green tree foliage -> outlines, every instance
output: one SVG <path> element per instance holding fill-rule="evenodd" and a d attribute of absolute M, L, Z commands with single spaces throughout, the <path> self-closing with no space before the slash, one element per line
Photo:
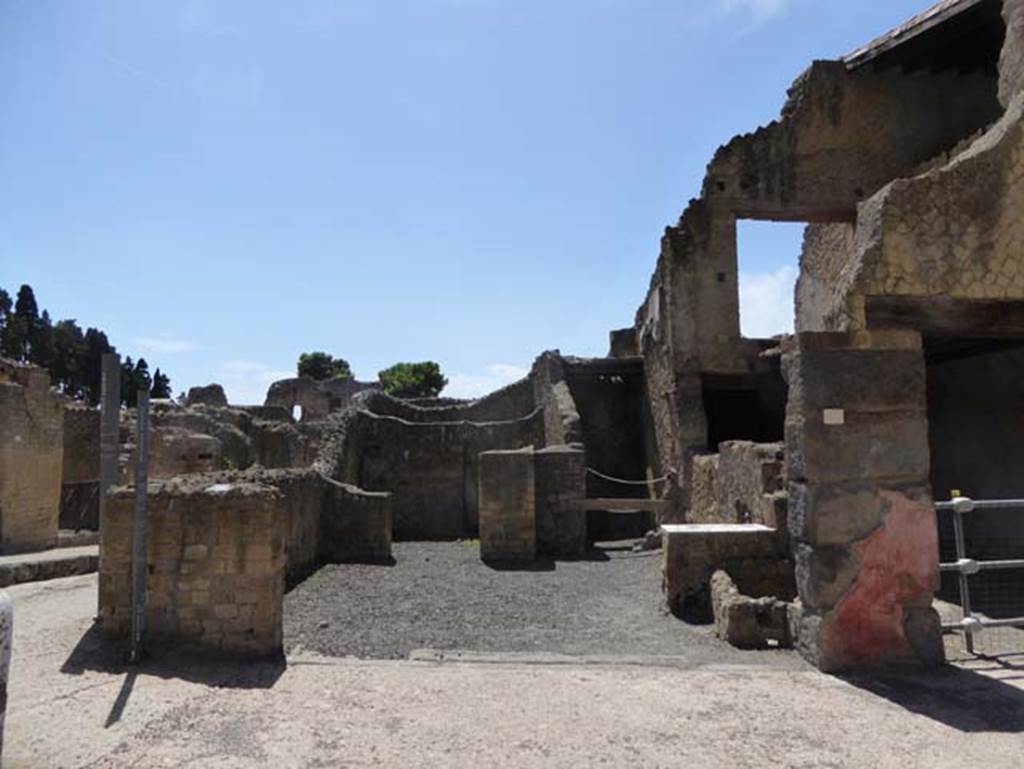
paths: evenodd
<path fill-rule="evenodd" d="M 130 409 L 137 406 L 139 390 L 151 391 L 153 382 L 148 370 L 148 365 L 143 357 L 134 363 L 129 355 L 121 364 L 121 403 Z"/>
<path fill-rule="evenodd" d="M 341 358 L 336 358 L 322 351 L 301 354 L 298 360 L 297 367 L 298 376 L 310 377 L 318 381 L 341 378 L 347 379 L 353 376 L 348 362 Z"/>
<path fill-rule="evenodd" d="M 59 321 L 52 329 L 52 355 L 49 367 L 52 379 L 61 386 L 66 394 L 76 398 L 84 398 L 88 396 L 85 367 L 87 356 L 87 347 L 85 335 L 74 319 Z"/>
<path fill-rule="evenodd" d="M 13 321 L 13 302 L 8 292 L 0 288 L 0 357 L 17 358 L 17 345 L 16 330 Z"/>
<path fill-rule="evenodd" d="M 156 398 L 165 399 L 173 397 L 169 377 L 162 373 L 158 366 L 153 376 L 151 393 L 151 397 Z"/>
<path fill-rule="evenodd" d="M 115 348 L 111 346 L 104 332 L 94 328 L 88 328 L 85 333 L 84 338 L 85 347 L 84 356 L 80 364 L 85 399 L 92 405 L 98 405 L 101 396 L 102 378 L 102 358 L 104 354 L 116 352 Z"/>
<path fill-rule="evenodd" d="M 73 318 L 53 323 L 48 312 L 40 309 L 31 286 L 22 284 L 13 303 L 9 293 L 0 288 L 0 356 L 45 367 L 49 370 L 53 384 L 70 396 L 83 399 L 94 405 L 98 404 L 101 395 L 102 359 L 104 354 L 116 352 L 103 330 L 88 328 L 84 333 Z M 134 405 L 138 389 L 150 386 L 167 395 L 156 395 L 152 397 L 170 397 L 170 379 L 160 370 L 151 380 L 146 362 L 140 359 L 136 365 L 127 358 L 122 367 L 122 402 Z"/>
<path fill-rule="evenodd" d="M 379 379 L 384 389 L 388 394 L 401 398 L 437 397 L 449 381 L 443 376 L 438 363 L 431 361 L 415 363 L 400 362 L 383 371 L 379 372 Z"/>

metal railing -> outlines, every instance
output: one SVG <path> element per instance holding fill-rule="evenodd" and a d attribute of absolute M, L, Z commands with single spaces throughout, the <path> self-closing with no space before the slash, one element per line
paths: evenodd
<path fill-rule="evenodd" d="M 1002 627 L 1024 627 L 1024 616 L 997 619 L 975 615 L 972 609 L 969 577 L 987 571 L 1014 569 L 1024 569 L 1024 559 L 978 560 L 969 557 L 966 551 L 965 517 L 976 511 L 995 510 L 1024 509 L 1024 499 L 988 500 L 974 500 L 968 497 L 958 496 L 949 501 L 936 503 L 935 510 L 952 512 L 956 562 L 940 563 L 940 571 L 957 573 L 963 617 L 959 622 L 943 622 L 943 630 L 958 630 L 964 632 L 967 653 L 975 653 L 974 636 L 987 628 Z"/>

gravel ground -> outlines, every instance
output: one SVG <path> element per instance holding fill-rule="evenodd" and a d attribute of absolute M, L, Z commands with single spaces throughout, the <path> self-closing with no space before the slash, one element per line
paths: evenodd
<path fill-rule="evenodd" d="M 661 607 L 661 552 L 635 553 L 620 549 L 597 550 L 587 559 L 568 561 L 541 561 L 528 570 L 489 567 L 480 560 L 476 541 L 448 543 L 395 543 L 393 566 L 348 564 L 325 566 L 285 597 L 284 628 L 286 650 L 305 649 L 327 655 L 390 659 L 405 658 L 415 649 L 561 654 L 568 655 L 675 656 L 697 664 L 711 662 L 799 666 L 796 656 L 785 651 L 740 652 L 717 640 L 710 626 L 690 626 L 673 617 Z"/>

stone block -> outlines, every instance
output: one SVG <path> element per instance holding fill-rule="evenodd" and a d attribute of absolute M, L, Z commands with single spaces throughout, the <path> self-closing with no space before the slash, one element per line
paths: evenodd
<path fill-rule="evenodd" d="M 786 450 L 787 474 L 790 479 L 829 482 L 852 480 L 903 478 L 912 480 L 927 478 L 930 464 L 928 444 L 928 425 L 924 411 L 875 413 L 844 411 L 842 424 L 825 424 L 823 409 L 803 417 L 788 415 L 786 423 Z"/>
<path fill-rule="evenodd" d="M 723 568 L 744 575 L 743 589 L 756 592 L 758 575 L 766 575 L 773 584 L 764 592 L 771 592 L 776 586 L 779 575 L 792 570 L 788 564 L 788 555 L 775 530 L 759 524 L 667 524 L 662 526 L 663 548 L 663 587 L 668 607 L 675 613 L 685 617 L 704 618 L 710 613 L 709 581 L 714 571 Z"/>
<path fill-rule="evenodd" d="M 883 493 L 888 489 L 926 504 L 930 503 L 930 491 L 922 484 L 896 485 L 870 480 L 856 480 L 831 483 L 806 482 L 789 484 L 789 531 L 794 540 L 818 546 L 845 545 L 867 537 L 882 524 L 891 507 L 890 499 Z"/>
<path fill-rule="evenodd" d="M 710 585 L 711 599 L 717 634 L 721 639 L 738 648 L 747 649 L 768 648 L 773 641 L 779 647 L 788 648 L 793 645 L 789 618 L 790 604 L 773 596 L 753 597 L 741 593 L 727 571 L 719 570 L 713 574 Z"/>

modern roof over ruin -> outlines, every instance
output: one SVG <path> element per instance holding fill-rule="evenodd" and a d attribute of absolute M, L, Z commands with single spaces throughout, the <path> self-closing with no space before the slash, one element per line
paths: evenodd
<path fill-rule="evenodd" d="M 848 69 L 855 69 L 872 61 L 884 54 L 936 28 L 957 16 L 989 1 L 990 0 L 943 0 L 935 5 L 888 32 L 842 58 Z"/>

